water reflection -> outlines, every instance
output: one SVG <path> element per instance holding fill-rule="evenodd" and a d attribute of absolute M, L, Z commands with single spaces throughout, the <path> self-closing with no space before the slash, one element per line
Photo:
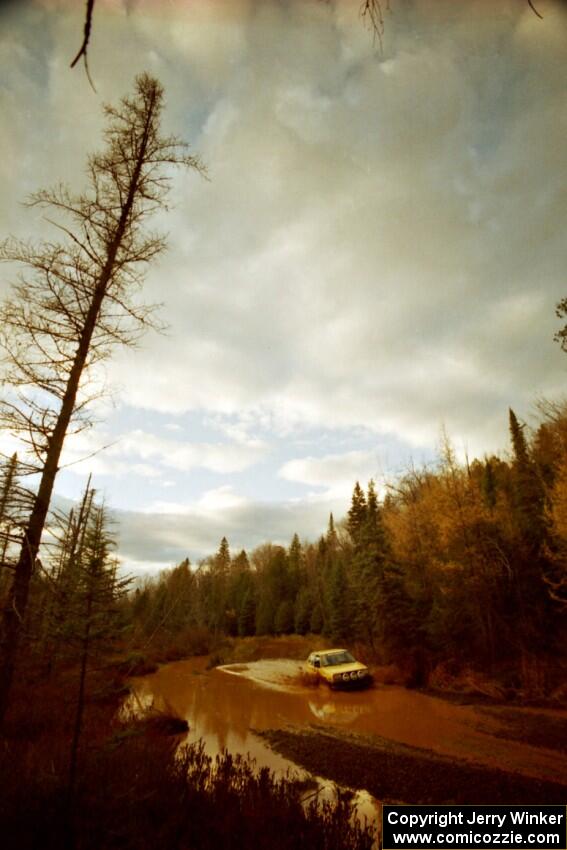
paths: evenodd
<path fill-rule="evenodd" d="M 306 688 L 293 684 L 298 665 L 293 662 L 258 662 L 252 665 L 232 665 L 206 672 L 202 660 L 170 664 L 151 676 L 136 680 L 134 701 L 144 706 L 152 702 L 159 709 L 170 708 L 188 721 L 190 728 L 190 739 L 204 738 L 209 753 L 215 754 L 223 749 L 245 753 L 249 752 L 274 768 L 282 766 L 282 760 L 253 735 L 252 731 L 277 728 L 290 724 L 304 726 L 314 722 L 328 721 L 343 726 L 349 726 L 362 715 L 372 713 L 373 703 L 365 692 L 341 693 L 329 692 L 326 687 Z"/>
<path fill-rule="evenodd" d="M 202 738 L 208 753 L 215 756 L 221 749 L 250 754 L 260 766 L 266 765 L 276 772 L 288 772 L 292 764 L 271 750 L 252 731 L 315 724 L 328 725 L 355 732 L 375 736 L 461 758 L 465 758 L 543 778 L 565 780 L 567 773 L 567 760 L 558 753 L 535 748 L 489 734 L 492 729 L 487 726 L 480 732 L 474 707 L 457 705 L 416 692 L 397 687 L 382 687 L 365 691 L 333 692 L 323 685 L 317 688 L 302 686 L 297 678 L 298 662 L 283 660 L 268 660 L 228 666 L 206 671 L 206 658 L 168 664 L 152 675 L 135 680 L 135 699 L 144 705 L 153 701 L 157 708 L 170 708 L 189 721 L 190 731 L 187 739 L 191 742 Z M 493 729 L 497 731 L 499 725 L 495 719 Z"/>
<path fill-rule="evenodd" d="M 279 727 L 289 724 L 304 725 L 329 715 L 334 710 L 327 691 L 306 689 L 293 684 L 298 667 L 295 662 L 259 662 L 253 665 L 234 665 L 209 671 L 205 669 L 206 659 L 193 659 L 189 661 L 169 664 L 150 676 L 133 679 L 133 692 L 126 706 L 134 711 L 153 706 L 159 710 L 171 710 L 189 722 L 189 733 L 184 738 L 184 744 L 202 740 L 207 753 L 214 756 L 224 749 L 250 755 L 259 767 L 266 766 L 278 775 L 307 776 L 306 772 L 269 748 L 253 731 Z M 358 818 L 378 824 L 379 803 L 366 791 L 358 791 L 353 797 Z M 335 798 L 334 783 L 318 778 L 317 796 L 321 800 Z M 343 716 L 346 722 L 354 715 L 346 704 Z M 355 713 L 370 710 L 361 703 Z"/>

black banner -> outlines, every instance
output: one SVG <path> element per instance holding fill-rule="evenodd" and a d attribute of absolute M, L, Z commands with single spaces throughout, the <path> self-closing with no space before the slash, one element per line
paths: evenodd
<path fill-rule="evenodd" d="M 567 850 L 566 806 L 504 806 L 396 806 L 384 805 L 382 812 L 382 845 L 385 850 L 407 850 L 411 848 L 453 848 L 457 850 L 500 848 L 518 848 L 525 850 L 536 848 L 543 850 Z"/>

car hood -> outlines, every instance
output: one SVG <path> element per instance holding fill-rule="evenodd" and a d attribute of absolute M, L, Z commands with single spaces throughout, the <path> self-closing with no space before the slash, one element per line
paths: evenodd
<path fill-rule="evenodd" d="M 320 668 L 326 673 L 337 674 L 355 672 L 361 670 L 366 670 L 367 668 L 365 665 L 359 662 L 350 662 L 345 664 L 337 665 L 330 665 L 326 667 Z"/>

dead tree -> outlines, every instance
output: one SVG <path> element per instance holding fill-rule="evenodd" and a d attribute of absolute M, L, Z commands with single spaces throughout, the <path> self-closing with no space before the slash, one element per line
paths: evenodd
<path fill-rule="evenodd" d="M 88 159 L 88 190 L 76 196 L 62 186 L 35 194 L 30 203 L 48 209 L 57 216 L 61 241 L 44 241 L 37 245 L 9 240 L 0 247 L 0 258 L 21 263 L 25 270 L 0 312 L 1 342 L 8 364 L 5 382 L 9 390 L 0 407 L 0 423 L 27 445 L 33 467 L 39 474 L 39 482 L 26 527 L 0 629 L 0 724 L 6 710 L 34 564 L 38 553 L 66 434 L 89 426 L 88 409 L 92 395 L 88 379 L 94 365 L 109 357 L 116 345 L 133 344 L 146 327 L 153 325 L 154 306 L 140 305 L 137 297 L 147 265 L 165 248 L 163 238 L 146 230 L 147 219 L 165 204 L 172 164 L 203 170 L 179 138 L 160 135 L 160 119 L 163 103 L 163 89 L 157 80 L 145 75 L 137 78 L 134 97 L 125 97 L 117 107 L 106 106 L 105 148 Z"/>
<path fill-rule="evenodd" d="M 0 599 L 2 598 L 4 589 L 8 583 L 6 577 L 7 571 L 11 566 L 7 558 L 14 524 L 13 507 L 16 485 L 17 463 L 17 454 L 14 453 L 2 470 L 2 480 L 0 484 Z"/>
<path fill-rule="evenodd" d="M 360 14 L 362 19 L 369 27 L 373 34 L 381 43 L 385 28 L 384 11 L 390 11 L 390 0 L 361 0 L 360 7 Z M 88 50 L 92 33 L 95 0 L 86 0 L 83 30 L 83 39 L 77 53 L 69 66 L 73 69 L 82 57 L 89 84 L 95 89 L 90 73 L 88 62 Z M 525 0 L 532 11 L 539 19 L 543 19 L 543 15 L 537 10 L 533 0 Z"/>
<path fill-rule="evenodd" d="M 69 608 L 78 583 L 79 567 L 84 549 L 87 529 L 93 504 L 94 491 L 91 487 L 91 477 L 89 477 L 83 497 L 77 510 L 71 509 L 67 515 L 60 516 L 56 513 L 54 518 L 59 527 L 58 532 L 50 531 L 56 538 L 52 554 L 49 572 L 43 571 L 43 577 L 46 582 L 47 597 L 43 622 L 42 647 L 49 675 L 55 670 L 62 646 L 66 641 Z"/>
<path fill-rule="evenodd" d="M 111 551 L 114 545 L 113 537 L 109 530 L 109 521 L 105 507 L 93 503 L 94 491 L 87 489 L 85 496 L 91 506 L 85 522 L 86 531 L 75 569 L 77 574 L 77 583 L 69 603 L 67 615 L 69 620 L 69 642 L 78 650 L 79 674 L 74 726 L 70 752 L 68 787 L 69 798 L 72 803 L 76 782 L 80 742 L 85 709 L 87 676 L 92 659 L 98 651 L 107 651 L 119 631 L 117 627 L 118 604 L 131 582 L 130 577 L 118 578 L 116 561 L 112 557 Z"/>
<path fill-rule="evenodd" d="M 0 458 L 0 607 L 10 587 L 15 566 L 15 556 L 21 543 L 21 530 L 25 525 L 31 507 L 32 495 L 30 491 L 22 485 L 19 479 L 22 471 L 22 465 L 19 461 L 16 452 L 9 458 Z"/>

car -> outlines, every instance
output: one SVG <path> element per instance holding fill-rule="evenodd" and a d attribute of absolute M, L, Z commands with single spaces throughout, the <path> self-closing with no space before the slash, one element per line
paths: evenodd
<path fill-rule="evenodd" d="M 362 663 L 357 661 L 346 649 L 335 648 L 312 652 L 307 659 L 306 666 L 308 671 L 315 674 L 332 688 L 351 688 L 368 686 L 372 680 L 368 668 Z"/>

